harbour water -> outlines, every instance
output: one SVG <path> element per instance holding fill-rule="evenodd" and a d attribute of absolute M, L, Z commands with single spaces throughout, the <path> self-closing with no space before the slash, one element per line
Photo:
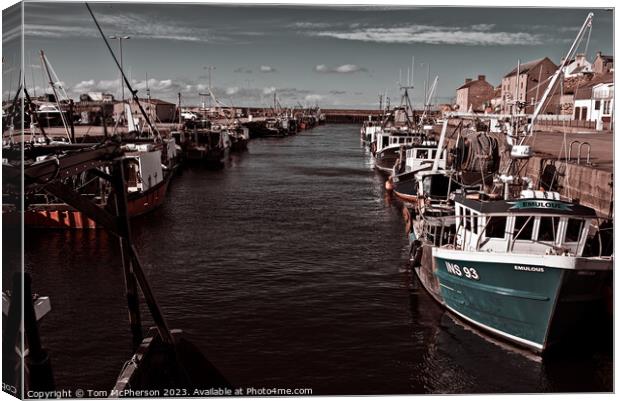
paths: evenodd
<path fill-rule="evenodd" d="M 482 392 L 613 391 L 611 339 L 541 361 L 486 340 L 453 319 L 426 294 L 407 267 L 408 254 L 400 203 L 386 195 L 382 177 L 372 169 L 372 158 L 359 144 L 359 125 L 326 125 L 283 139 L 253 139 L 246 153 L 232 155 L 225 169 L 214 171 L 191 167 L 174 179 L 164 206 L 132 223 L 136 244 L 153 290 L 171 328 L 182 328 L 218 369 L 238 388 L 311 388 L 314 395 L 345 394 L 478 393 Z M 111 390 L 124 361 L 131 356 L 131 338 L 128 326 L 122 269 L 116 240 L 102 230 L 28 231 L 26 238 L 26 270 L 32 273 L 34 292 L 51 297 L 52 312 L 42 320 L 40 329 L 44 346 L 50 351 L 58 388 Z"/>

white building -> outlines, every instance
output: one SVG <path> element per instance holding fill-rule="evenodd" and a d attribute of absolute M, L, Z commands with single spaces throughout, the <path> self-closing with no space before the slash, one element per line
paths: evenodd
<path fill-rule="evenodd" d="M 592 87 L 592 93 L 589 98 L 579 99 L 575 99 L 574 110 L 574 119 L 581 120 L 596 121 L 596 130 L 613 129 L 614 90 L 614 82 L 608 83 L 601 83 L 597 84 Z"/>
<path fill-rule="evenodd" d="M 584 54 L 577 54 L 574 59 L 569 62 L 563 69 L 564 77 L 567 78 L 578 76 L 588 73 L 592 73 L 592 64 L 587 61 Z"/>

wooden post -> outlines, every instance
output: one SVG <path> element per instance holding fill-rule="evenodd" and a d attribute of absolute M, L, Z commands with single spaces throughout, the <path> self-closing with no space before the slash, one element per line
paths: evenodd
<path fill-rule="evenodd" d="M 115 206 L 119 232 L 119 244 L 121 252 L 122 262 L 124 274 L 130 326 L 132 334 L 134 346 L 137 348 L 142 341 L 142 330 L 139 306 L 139 300 L 136 279 L 133 270 L 132 253 L 130 240 L 131 235 L 127 205 L 127 200 L 123 167 L 123 159 L 119 158 L 113 168 L 112 181 L 112 185 L 114 189 Z"/>
<path fill-rule="evenodd" d="M 69 99 L 69 116 L 70 134 L 71 142 L 75 144 L 75 137 L 74 116 L 74 103 L 73 99 Z"/>
<path fill-rule="evenodd" d="M 170 345 L 174 345 L 174 340 L 167 325 L 148 282 L 144 273 L 136 250 L 132 244 L 131 249 L 133 270 L 141 289 L 154 322 L 156 325 L 160 336 L 163 342 Z"/>

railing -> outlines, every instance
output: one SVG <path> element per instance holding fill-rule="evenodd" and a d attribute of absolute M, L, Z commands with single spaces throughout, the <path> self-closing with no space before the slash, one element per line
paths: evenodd
<path fill-rule="evenodd" d="M 596 129 L 597 121 L 583 120 L 577 120 L 570 118 L 573 117 L 568 115 L 569 119 L 540 119 L 536 122 L 538 126 L 562 126 L 580 128 L 592 129 Z"/>

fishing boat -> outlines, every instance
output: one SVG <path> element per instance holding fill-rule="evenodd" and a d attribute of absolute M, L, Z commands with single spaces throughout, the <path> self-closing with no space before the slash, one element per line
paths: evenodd
<path fill-rule="evenodd" d="M 169 182 L 177 167 L 176 145 L 173 138 L 163 138 L 146 113 L 131 85 L 127 84 L 133 96 L 133 100 L 142 114 L 146 127 L 140 127 L 134 119 L 130 105 L 125 102 L 124 109 L 128 134 L 120 140 L 124 173 L 127 180 L 128 217 L 135 217 L 152 211 L 164 202 Z M 96 228 L 95 222 L 80 211 L 43 191 L 30 194 L 24 208 L 23 219 L 24 226 L 32 228 L 68 228 L 73 229 Z M 33 107 L 24 87 L 23 92 L 27 100 L 31 117 L 35 123 L 30 126 L 30 135 L 33 140 L 24 151 L 24 158 L 35 164 L 39 162 L 43 164 L 57 160 L 59 156 L 67 154 L 73 155 L 82 153 L 87 154 L 90 149 L 97 148 L 97 144 L 76 144 L 71 141 L 73 128 L 64 117 L 62 121 L 67 135 L 67 141 L 53 141 L 47 136 Z M 114 192 L 101 176 L 111 173 L 102 167 L 99 175 L 91 171 L 78 175 L 65 185 L 100 207 L 109 209 L 114 207 L 111 196 Z M 21 224 L 21 216 L 15 204 L 3 192 L 3 215 L 8 223 Z M 57 98 L 58 92 L 48 68 L 51 88 Z M 41 51 L 44 68 L 50 63 Z M 5 150 L 11 153 L 10 147 Z"/>
<path fill-rule="evenodd" d="M 410 233 L 415 271 L 428 292 L 442 305 L 461 319 L 490 334 L 538 353 L 542 353 L 570 336 L 594 310 L 603 303 L 604 286 L 612 274 L 613 258 L 594 251 L 590 245 L 598 235 L 598 218 L 594 210 L 556 192 L 538 189 L 531 178 L 519 176 L 524 164 L 531 155 L 531 148 L 524 143 L 531 135 L 537 116 L 544 105 L 564 66 L 564 61 L 550 81 L 528 124 L 515 117 L 506 136 L 512 158 L 504 171 L 496 176 L 495 184 L 491 190 L 461 188 L 447 196 L 454 201 L 447 214 L 434 224 L 448 234 L 430 244 L 432 261 L 424 250 L 432 229 L 410 223 L 413 228 Z M 565 60 L 569 60 L 580 39 L 591 24 L 592 14 L 589 14 Z"/>
<path fill-rule="evenodd" d="M 195 126 L 193 130 L 189 132 L 189 140 L 185 147 L 186 149 L 186 159 L 191 162 L 204 162 L 213 165 L 220 165 L 228 156 L 230 150 L 231 142 L 228 131 L 218 126 L 214 126 L 209 122 L 202 122 L 200 128 Z"/>
<path fill-rule="evenodd" d="M 401 148 L 407 149 L 415 145 L 421 145 L 425 142 L 426 138 L 425 134 L 411 131 L 408 127 L 391 127 L 383 129 L 376 133 L 376 140 L 371 148 L 373 152 L 375 163 L 375 168 L 380 172 L 388 176 L 392 174 L 394 166 L 399 158 L 401 152 Z"/>
<path fill-rule="evenodd" d="M 415 121 L 415 114 L 409 97 L 408 90 L 410 86 L 400 87 L 403 92 L 401 99 L 401 105 L 395 108 L 390 112 L 386 112 L 380 128 L 375 131 L 375 141 L 370 145 L 371 151 L 375 160 L 375 168 L 384 175 L 389 176 L 393 173 L 393 169 L 397 161 L 401 155 L 401 149 L 407 149 L 415 145 L 420 145 L 427 139 L 427 135 L 416 126 Z"/>
<path fill-rule="evenodd" d="M 228 135 L 230 139 L 231 143 L 230 147 L 231 151 L 242 151 L 247 149 L 250 138 L 249 128 L 243 126 L 236 121 L 235 123 L 227 127 L 228 131 Z"/>
<path fill-rule="evenodd" d="M 266 137 L 283 137 L 288 136 L 288 126 L 285 128 L 283 125 L 283 120 L 279 118 L 269 118 L 265 120 L 263 130 L 261 136 Z"/>
<path fill-rule="evenodd" d="M 378 121 L 374 121 L 370 115 L 368 120 L 364 122 L 360 129 L 360 133 L 362 144 L 369 146 L 376 141 L 376 135 L 381 129 L 381 123 Z"/>
<path fill-rule="evenodd" d="M 418 172 L 425 170 L 437 171 L 446 169 L 446 150 L 444 144 L 447 125 L 447 120 L 443 125 L 440 137 L 440 141 L 438 142 L 428 136 L 425 140 L 418 144 L 413 145 L 408 149 L 402 148 L 400 154 L 398 163 L 394 166 L 392 174 L 386 183 L 386 187 L 390 188 L 397 197 L 405 201 L 412 202 L 416 202 L 419 191 Z"/>
<path fill-rule="evenodd" d="M 174 167 L 164 169 L 165 165 L 162 164 L 163 144 L 128 144 L 123 147 L 125 151 L 124 159 L 125 177 L 127 184 L 127 209 L 130 217 L 136 217 L 147 213 L 162 205 L 166 197 L 167 189 L 174 171 Z"/>

